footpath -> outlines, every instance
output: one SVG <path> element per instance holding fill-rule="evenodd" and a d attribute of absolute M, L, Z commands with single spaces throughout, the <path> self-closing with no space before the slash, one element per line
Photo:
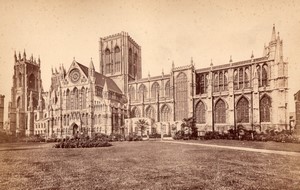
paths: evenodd
<path fill-rule="evenodd" d="M 179 144 L 191 145 L 198 146 L 209 147 L 214 148 L 218 148 L 227 149 L 243 151 L 256 152 L 262 153 L 275 154 L 283 155 L 288 156 L 300 156 L 300 153 L 298 152 L 283 151 L 273 150 L 264 149 L 250 148 L 244 147 L 226 146 L 219 145 L 207 144 L 195 143 L 170 141 L 155 141 L 158 142 L 166 143 Z"/>

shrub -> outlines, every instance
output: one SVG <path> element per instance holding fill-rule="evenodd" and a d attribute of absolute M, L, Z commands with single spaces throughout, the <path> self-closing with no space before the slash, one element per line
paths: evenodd
<path fill-rule="evenodd" d="M 101 135 L 99 136 L 96 137 L 98 138 L 92 138 L 94 139 L 88 138 L 68 138 L 64 139 L 60 142 L 54 145 L 55 148 L 83 148 L 100 147 L 105 147 L 112 146 L 107 140 L 105 136 Z"/>

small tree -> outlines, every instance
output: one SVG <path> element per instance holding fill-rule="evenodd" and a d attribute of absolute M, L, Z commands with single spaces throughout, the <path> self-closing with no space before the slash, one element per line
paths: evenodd
<path fill-rule="evenodd" d="M 189 137 L 193 138 L 197 138 L 198 134 L 198 130 L 196 126 L 195 118 L 193 117 L 189 117 L 191 118 L 185 118 L 184 117 L 183 122 L 181 126 L 184 131 L 188 131 L 186 132 L 188 136 L 189 134 Z"/>
<path fill-rule="evenodd" d="M 148 120 L 143 119 L 139 119 L 139 120 L 135 122 L 135 123 L 141 131 L 141 136 L 143 136 L 143 132 L 146 130 L 149 125 L 150 124 L 146 121 Z"/>

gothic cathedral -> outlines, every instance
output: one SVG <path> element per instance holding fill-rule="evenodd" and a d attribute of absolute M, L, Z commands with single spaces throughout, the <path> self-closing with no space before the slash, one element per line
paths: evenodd
<path fill-rule="evenodd" d="M 58 69 L 52 70 L 51 85 L 48 91 L 43 91 L 40 70 L 40 59 L 36 62 L 33 58 L 27 59 L 24 51 L 23 59 L 19 53 L 19 59 L 15 54 L 15 61 L 11 102 L 9 106 L 9 121 L 11 131 L 20 135 L 41 135 L 62 138 L 80 133 L 85 133 L 91 136 L 96 133 L 103 133 L 108 134 L 115 133 L 128 134 L 132 132 L 137 132 L 136 121 L 140 118 L 147 119 L 150 125 L 146 133 L 162 133 L 170 135 L 179 129 L 183 119 L 193 117 L 199 132 L 212 131 L 225 131 L 240 126 L 249 129 L 263 131 L 271 128 L 280 130 L 288 129 L 288 63 L 283 61 L 283 55 L 282 51 L 283 43 L 273 27 L 270 43 L 264 47 L 262 56 L 256 57 L 252 54 L 249 59 L 240 61 L 233 61 L 231 57 L 229 61 L 215 67 L 212 62 L 210 67 L 196 69 L 192 59 L 189 65 L 177 67 L 172 63 L 171 71 L 158 76 L 142 78 L 141 48 L 127 33 L 123 32 L 99 39 L 100 71 L 95 70 L 93 61 L 91 59 L 88 67 L 74 60 L 66 71 L 62 64 Z"/>

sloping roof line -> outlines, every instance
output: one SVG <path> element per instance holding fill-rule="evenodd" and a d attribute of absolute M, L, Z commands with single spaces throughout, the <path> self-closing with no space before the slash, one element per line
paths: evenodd
<path fill-rule="evenodd" d="M 107 86 L 109 91 L 112 91 L 120 94 L 124 94 L 123 93 L 120 89 L 112 79 L 101 74 L 95 71 L 95 79 L 96 77 L 95 83 L 103 88 L 106 80 Z M 88 69 L 89 71 L 88 67 L 85 66 L 77 62 L 76 62 L 80 68 L 84 73 L 86 76 L 87 78 L 88 76 Z"/>

